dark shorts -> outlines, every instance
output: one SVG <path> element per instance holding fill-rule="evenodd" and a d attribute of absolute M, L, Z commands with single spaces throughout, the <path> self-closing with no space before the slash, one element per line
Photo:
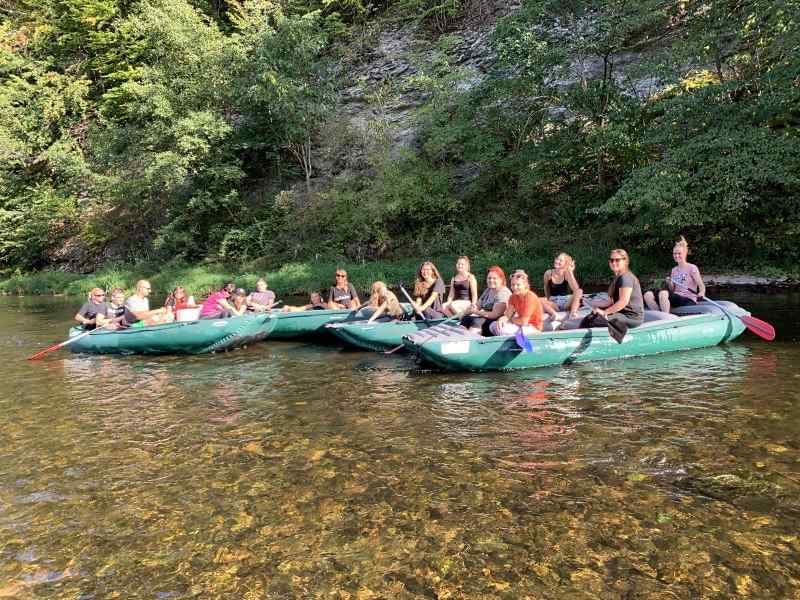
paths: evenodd
<path fill-rule="evenodd" d="M 679 295 L 673 292 L 669 292 L 669 300 L 671 308 L 686 306 L 693 306 L 697 304 L 697 303 L 689 298 Z M 659 293 L 669 290 L 662 290 L 652 289 L 648 291 L 650 291 L 658 302 Z"/>
<path fill-rule="evenodd" d="M 483 317 L 469 315 L 464 317 L 460 321 L 461 325 L 466 328 L 480 328 L 482 336 L 488 337 L 493 335 L 490 330 L 490 325 L 496 320 Z"/>

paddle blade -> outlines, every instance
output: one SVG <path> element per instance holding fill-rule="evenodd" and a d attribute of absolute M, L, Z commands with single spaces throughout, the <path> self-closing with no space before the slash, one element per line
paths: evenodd
<path fill-rule="evenodd" d="M 533 343 L 525 335 L 521 327 L 518 327 L 517 331 L 515 334 L 515 340 L 518 346 L 525 352 L 529 353 L 533 351 Z"/>
<path fill-rule="evenodd" d="M 53 344 L 29 356 L 28 356 L 26 360 L 31 361 L 39 360 L 48 353 L 58 349 L 64 344 L 60 342 L 59 343 Z"/>
<path fill-rule="evenodd" d="M 752 316 L 743 316 L 739 318 L 749 330 L 758 336 L 768 341 L 773 341 L 776 336 L 775 328 L 767 322 Z"/>
<path fill-rule="evenodd" d="M 627 332 L 628 328 L 627 324 L 623 322 L 618 321 L 614 319 L 607 319 L 608 323 L 608 330 L 609 336 L 613 339 L 619 344 L 621 344 Z"/>

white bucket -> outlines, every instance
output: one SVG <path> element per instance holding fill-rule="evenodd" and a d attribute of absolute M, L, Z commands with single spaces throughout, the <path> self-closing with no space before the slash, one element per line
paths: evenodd
<path fill-rule="evenodd" d="M 187 308 L 181 309 L 177 311 L 177 316 L 176 320 L 180 322 L 191 321 L 198 320 L 200 315 L 200 307 L 196 308 Z"/>

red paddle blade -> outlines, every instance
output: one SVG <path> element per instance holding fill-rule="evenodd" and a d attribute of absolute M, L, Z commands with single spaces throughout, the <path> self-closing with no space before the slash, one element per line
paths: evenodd
<path fill-rule="evenodd" d="M 53 344 L 40 351 L 33 354 L 27 357 L 27 361 L 32 361 L 37 360 L 41 358 L 48 353 L 57 349 L 61 347 L 64 344 L 60 342 L 59 343 Z"/>
<path fill-rule="evenodd" d="M 750 316 L 743 316 L 740 317 L 742 321 L 749 330 L 758 336 L 768 341 L 773 341 L 776 336 L 775 328 L 770 324 L 758 318 Z"/>

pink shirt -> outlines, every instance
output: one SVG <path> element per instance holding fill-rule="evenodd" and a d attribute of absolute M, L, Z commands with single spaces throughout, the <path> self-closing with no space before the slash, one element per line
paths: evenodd
<path fill-rule="evenodd" d="M 674 293 L 681 296 L 688 298 L 696 302 L 698 296 L 685 288 L 695 289 L 697 284 L 694 282 L 700 279 L 700 273 L 698 268 L 694 264 L 688 263 L 682 268 L 677 266 L 672 269 L 671 274 L 671 280 L 676 284 L 674 288 Z"/>
<path fill-rule="evenodd" d="M 227 299 L 227 294 L 223 291 L 218 291 L 209 295 L 203 303 L 200 312 L 200 317 L 217 313 L 223 309 L 217 304 L 220 299 Z"/>

